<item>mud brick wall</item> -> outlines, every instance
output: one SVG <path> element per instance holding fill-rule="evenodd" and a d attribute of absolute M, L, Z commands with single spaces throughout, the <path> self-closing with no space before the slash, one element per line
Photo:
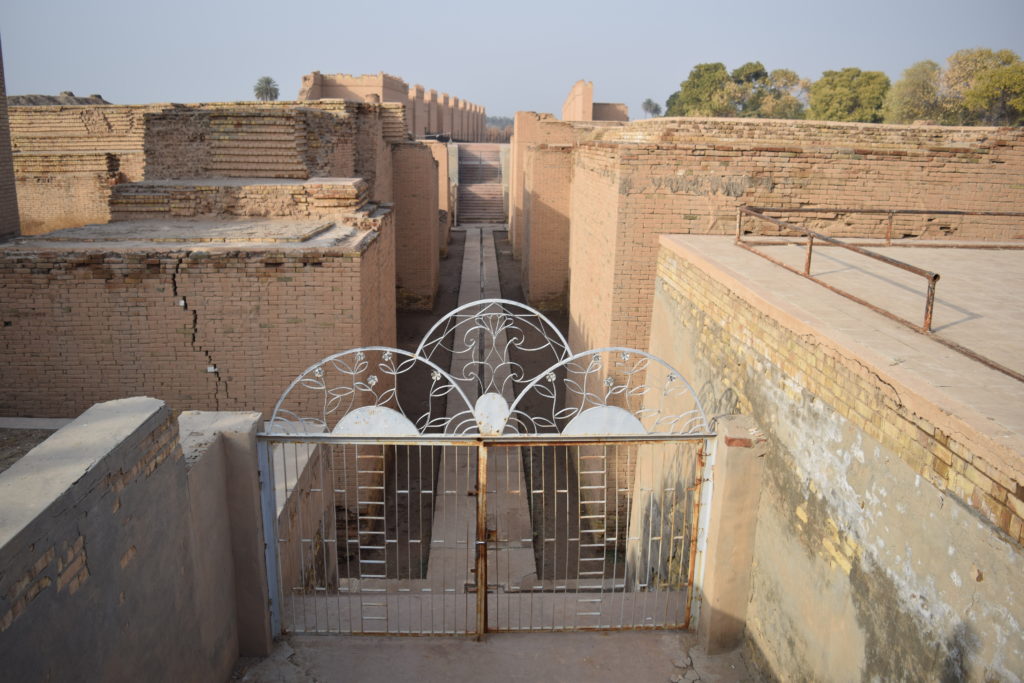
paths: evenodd
<path fill-rule="evenodd" d="M 658 255 L 651 349 L 685 372 L 700 392 L 708 414 L 739 413 L 751 416 L 770 438 L 758 522 L 747 631 L 748 645 L 760 666 L 782 680 L 892 679 L 1011 680 L 1024 668 L 1024 595 L 1019 578 L 1024 572 L 1024 471 L 1011 442 L 991 437 L 992 429 L 935 407 L 935 395 L 924 396 L 887 368 L 870 367 L 848 347 L 799 322 L 764 298 L 664 240 Z"/>
<path fill-rule="evenodd" d="M 7 103 L 2 58 L 0 53 L 0 240 L 17 235 L 19 231 L 19 220 L 18 207 L 11 154 L 11 144 Z"/>
<path fill-rule="evenodd" d="M 358 250 L 285 248 L 133 249 L 112 253 L 98 249 L 67 251 L 62 246 L 9 249 L 0 258 L 0 352 L 19 361 L 0 368 L 0 382 L 6 388 L 0 401 L 0 414 L 26 416 L 73 416 L 94 402 L 144 393 L 162 398 L 178 409 L 270 411 L 281 392 L 306 367 L 328 355 L 354 346 L 395 343 L 394 283 L 394 241 L 390 213 L 375 219 L 379 230 L 368 232 Z"/>
<path fill-rule="evenodd" d="M 438 165 L 430 148 L 423 144 L 411 142 L 393 145 L 394 188 L 396 200 L 394 205 L 396 257 L 396 283 L 399 308 L 428 310 L 432 309 L 439 282 L 438 177 Z"/>
<path fill-rule="evenodd" d="M 112 186 L 120 182 L 142 180 L 144 172 L 143 123 L 145 113 L 159 110 L 166 105 L 129 106 L 100 106 L 11 107 L 11 130 L 16 188 L 20 211 L 20 234 L 30 235 L 110 220 L 107 203 Z"/>
<path fill-rule="evenodd" d="M 553 146 L 530 146 L 524 182 L 524 257 L 521 262 L 523 271 L 522 282 L 525 295 L 529 304 L 542 310 L 565 309 L 567 301 L 569 270 L 569 220 L 571 155 L 572 149 L 569 145 Z"/>
<path fill-rule="evenodd" d="M 258 184 L 223 184 L 211 179 L 204 182 L 202 179 L 189 182 L 152 181 L 117 185 L 110 194 L 108 217 L 112 221 L 177 217 L 216 216 L 270 216 L 346 218 L 349 213 L 362 207 L 367 202 L 368 186 L 360 178 L 342 182 L 319 182 L 315 179 L 300 184 L 284 182 L 270 182 Z"/>
<path fill-rule="evenodd" d="M 595 121 L 611 121 L 624 122 L 629 121 L 628 109 L 627 105 L 620 103 L 593 103 L 592 108 L 592 119 Z"/>
<path fill-rule="evenodd" d="M 606 155 L 592 148 L 575 150 L 570 199 L 570 228 L 571 232 L 569 258 L 570 285 L 569 290 L 569 344 L 572 349 L 587 349 L 613 345 L 599 341 L 613 339 L 613 324 L 621 293 L 616 286 L 616 278 L 623 278 L 616 262 L 616 226 L 619 209 L 618 203 L 619 167 Z"/>
<path fill-rule="evenodd" d="M 512 136 L 510 147 L 509 211 L 510 239 L 515 257 L 521 259 L 525 227 L 523 218 L 525 195 L 524 196 L 525 175 L 530 146 L 544 144 L 573 144 L 576 135 L 570 125 L 559 121 L 549 114 L 539 114 L 532 112 L 515 112 Z"/>
<path fill-rule="evenodd" d="M 355 124 L 350 118 L 312 109 L 252 106 L 243 108 L 216 107 L 207 109 L 183 108 L 146 115 L 145 123 L 146 180 L 202 177 L 251 177 L 303 179 L 316 176 L 351 177 L 355 170 L 354 147 Z"/>
<path fill-rule="evenodd" d="M 735 230 L 737 205 L 780 207 L 821 206 L 844 208 L 874 207 L 1014 211 L 1024 204 L 1024 132 L 1018 129 L 893 126 L 820 122 L 685 118 L 649 120 L 580 132 L 572 183 L 592 183 L 596 157 L 615 169 L 616 182 L 609 192 L 588 194 L 588 205 L 572 201 L 573 248 L 592 252 L 594 238 L 610 247 L 597 258 L 569 258 L 572 264 L 606 273 L 610 259 L 615 277 L 601 277 L 573 268 L 571 290 L 594 295 L 585 282 L 605 289 L 597 298 L 614 302 L 612 325 L 590 323 L 585 301 L 571 311 L 578 328 L 610 329 L 610 336 L 586 336 L 586 346 L 618 345 L 642 347 L 647 342 L 658 233 L 729 233 Z M 916 225 L 897 225 L 897 234 L 920 234 L 930 224 L 926 237 L 947 235 L 960 239 L 1004 239 L 1022 236 L 1020 219 L 1002 219 L 1002 228 L 982 219 L 944 230 L 936 223 L 917 218 Z M 841 237 L 883 236 L 882 219 L 818 216 L 814 226 Z M 615 216 L 602 222 L 613 231 L 598 238 L 592 214 L 597 210 Z M 776 229 L 757 228 L 747 219 L 743 225 L 759 232 L 778 233 Z"/>
<path fill-rule="evenodd" d="M 86 105 L 64 106 L 17 106 L 9 109 L 12 145 L 15 154 L 25 152 L 56 152 L 139 151 L 143 150 L 144 118 L 146 113 L 160 111 L 172 105 L 154 104 L 150 105 Z"/>
<path fill-rule="evenodd" d="M 217 523 L 195 518 L 197 494 L 188 487 L 187 468 L 178 440 L 177 424 L 168 406 L 149 398 L 131 398 L 97 406 L 46 441 L 0 477 L 3 505 L 20 505 L 2 516 L 8 520 L 34 509 L 17 532 L 7 525 L 0 554 L 0 652 L 6 678 L 13 680 L 75 680 L 87 675 L 98 680 L 172 680 L 220 681 L 229 676 L 239 651 L 234 598 L 206 601 L 211 583 L 232 597 L 230 543 L 203 547 Z M 42 498 L 20 499 L 28 490 Z M 44 471 L 46 482 L 32 483 Z"/>
<path fill-rule="evenodd" d="M 573 85 L 563 103 L 561 117 L 563 121 L 592 121 L 593 103 L 593 83 L 588 81 L 580 80 Z"/>
<path fill-rule="evenodd" d="M 454 183 L 451 183 L 448 144 L 436 141 L 422 141 L 430 149 L 437 165 L 438 187 L 438 227 L 439 235 L 438 240 L 439 252 L 442 257 L 446 256 L 450 236 L 450 232 L 454 219 L 454 210 L 456 199 Z"/>

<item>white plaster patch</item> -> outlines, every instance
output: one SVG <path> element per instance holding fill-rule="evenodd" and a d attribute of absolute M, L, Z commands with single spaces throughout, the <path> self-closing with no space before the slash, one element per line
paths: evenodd
<path fill-rule="evenodd" d="M 955 570 L 950 573 L 950 577 L 954 585 L 958 588 L 962 586 L 962 580 Z"/>

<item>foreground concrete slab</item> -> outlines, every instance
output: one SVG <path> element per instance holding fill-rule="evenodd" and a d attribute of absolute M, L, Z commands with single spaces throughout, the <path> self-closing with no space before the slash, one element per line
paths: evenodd
<path fill-rule="evenodd" d="M 479 643 L 466 638 L 398 638 L 343 636 L 296 636 L 280 641 L 271 657 L 249 666 L 240 679 L 252 683 L 279 683 L 357 681 L 365 683 L 405 681 L 424 683 L 455 681 L 534 682 L 543 681 L 584 681 L 591 683 L 634 681 L 682 682 L 689 681 L 731 682 L 755 680 L 738 652 L 710 657 L 696 645 L 696 635 L 686 632 L 621 632 L 494 635 Z"/>

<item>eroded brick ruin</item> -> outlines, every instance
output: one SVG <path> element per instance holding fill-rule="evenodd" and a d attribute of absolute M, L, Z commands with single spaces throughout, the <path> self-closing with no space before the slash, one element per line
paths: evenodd
<path fill-rule="evenodd" d="M 14 182 L 0 183 L 0 227 L 11 233 L 19 210 L 22 239 L 4 242 L 0 260 L 3 415 L 72 416 L 96 402 L 142 394 L 155 395 L 177 409 L 270 411 L 282 388 L 311 363 L 343 348 L 394 344 L 397 310 L 434 307 L 440 265 L 460 204 L 474 221 L 506 221 L 527 302 L 543 310 L 567 310 L 571 348 L 630 347 L 649 349 L 683 371 L 713 415 L 743 414 L 753 425 L 733 442 L 764 456 L 741 510 L 728 504 L 714 523 L 724 539 L 744 523 L 750 541 L 708 560 L 725 572 L 728 552 L 749 559 L 734 586 L 709 595 L 704 619 L 716 618 L 714 597 L 733 591 L 724 617 L 754 663 L 771 676 L 812 680 L 919 678 L 1013 679 L 1024 667 L 1024 592 L 1024 427 L 1019 413 L 1023 383 L 741 250 L 732 235 L 775 241 L 778 254 L 797 233 L 778 224 L 741 217 L 742 207 L 772 207 L 771 217 L 841 239 L 933 248 L 977 263 L 978 272 L 1005 268 L 1010 283 L 1019 271 L 1024 195 L 1024 134 L 1020 129 L 903 126 L 739 119 L 668 118 L 629 122 L 624 105 L 594 103 L 592 83 L 575 83 L 558 120 L 550 114 L 518 111 L 508 152 L 420 138 L 439 135 L 468 143 L 482 138 L 484 109 L 385 74 L 356 76 L 307 74 L 298 102 L 177 105 L 11 107 Z M 955 299 L 952 281 L 937 305 L 968 320 L 993 320 L 999 342 L 1020 324 L 1011 301 L 1002 311 Z M 602 486 L 626 487 L 635 473 L 618 468 Z M 481 197 L 493 202 L 494 214 L 470 203 Z M 999 361 L 1012 366 L 1019 341 Z M 724 473 L 721 490 L 742 490 Z M 862 269 L 834 258 L 836 271 Z M 870 271 L 872 281 L 906 286 Z"/>

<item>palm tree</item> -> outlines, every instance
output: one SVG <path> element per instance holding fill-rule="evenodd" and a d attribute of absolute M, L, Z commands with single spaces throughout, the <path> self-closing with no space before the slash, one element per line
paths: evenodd
<path fill-rule="evenodd" d="M 277 100 L 279 93 L 279 88 L 275 81 L 270 76 L 262 76 L 256 83 L 253 90 L 256 98 L 261 101 L 272 101 Z"/>
<path fill-rule="evenodd" d="M 662 111 L 661 109 L 661 105 L 650 98 L 647 98 L 642 104 L 642 109 L 650 116 L 660 116 Z"/>

